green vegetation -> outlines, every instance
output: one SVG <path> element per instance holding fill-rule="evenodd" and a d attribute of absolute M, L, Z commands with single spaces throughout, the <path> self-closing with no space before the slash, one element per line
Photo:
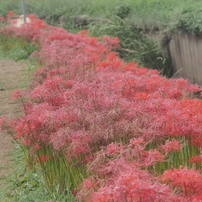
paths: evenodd
<path fill-rule="evenodd" d="M 74 1 L 68 0 L 60 0 L 56 1 L 52 0 L 46 0 L 42 1 L 38 0 L 30 0 L 26 2 L 27 13 L 30 14 L 32 13 L 37 15 L 40 18 L 46 19 L 47 23 L 57 25 L 61 16 L 83 15 L 87 15 L 91 18 L 103 18 L 110 19 L 114 16 L 117 16 L 123 19 L 126 19 L 134 25 L 140 28 L 159 29 L 176 30 L 180 30 L 192 33 L 200 33 L 202 29 L 201 23 L 202 17 L 201 1 L 199 0 L 140 0 L 128 0 L 124 1 L 118 0 L 114 0 L 110 1 L 106 0 L 93 0 L 95 1 L 87 0 L 83 1 L 79 0 Z M 4 16 L 9 12 L 7 11 L 13 10 L 16 14 L 20 15 L 22 13 L 21 4 L 21 0 L 10 0 L 4 1 L 0 0 L 0 16 Z M 66 25 L 70 22 L 65 22 Z"/>
<path fill-rule="evenodd" d="M 7 57 L 13 59 L 17 61 L 19 60 L 26 59 L 28 58 L 30 54 L 36 50 L 36 47 L 28 42 L 24 39 L 15 37 L 11 38 L 6 36 L 5 34 L 1 33 L 0 34 L 0 51 L 2 56 Z"/>
<path fill-rule="evenodd" d="M 52 0 L 46 0 L 42 1 L 36 0 L 26 1 L 27 14 L 36 14 L 40 19 L 44 19 L 49 24 L 56 26 L 62 26 L 70 32 L 74 33 L 83 29 L 89 30 L 91 36 L 101 36 L 106 35 L 114 37 L 116 36 L 120 39 L 121 49 L 117 50 L 125 61 L 134 61 L 145 67 L 157 69 L 161 71 L 163 75 L 170 77 L 173 75 L 172 63 L 169 54 L 168 46 L 164 41 L 166 34 L 177 31 L 191 33 L 200 36 L 202 32 L 202 11 L 199 0 L 130 0 L 125 1 L 117 0 L 107 1 L 109 0 L 87 0 L 83 1 L 79 0 L 74 1 L 66 0 L 60 0 L 56 1 Z M 6 1 L 0 1 L 0 16 L 6 16 L 7 13 L 12 10 L 18 15 L 22 14 L 21 4 L 21 0 L 10 0 Z M 160 34 L 159 36 L 160 45 L 153 41 L 153 39 L 148 38 L 148 32 L 156 32 Z M 20 59 L 26 57 L 25 53 L 24 49 L 16 54 L 15 49 L 10 53 L 14 58 L 16 57 Z M 34 47 L 27 47 L 28 49 L 32 49 Z M 74 16 L 79 16 L 78 18 Z"/>
<path fill-rule="evenodd" d="M 119 52 L 121 58 L 128 62 L 134 62 L 139 63 L 140 66 L 143 66 L 148 68 L 157 69 L 164 75 L 166 75 L 169 77 L 173 75 L 172 64 L 171 59 L 169 55 L 168 47 L 161 47 L 152 39 L 145 35 L 145 33 L 136 29 L 135 27 L 129 24 L 124 20 L 117 16 L 113 16 L 115 17 L 110 21 L 93 23 L 88 26 L 90 35 L 98 37 L 107 35 L 112 37 L 117 36 L 120 41 L 121 48 L 115 51 Z"/>
<path fill-rule="evenodd" d="M 28 169 L 30 168 L 26 151 L 20 144 L 15 143 L 15 147 L 11 154 L 13 158 L 11 166 L 15 168 L 15 172 L 3 181 L 1 181 L 8 185 L 5 187 L 0 187 L 0 201 L 3 202 L 34 202 L 50 201 L 54 202 L 58 201 L 63 202 L 73 202 L 74 197 L 67 189 L 62 193 L 58 191 L 54 191 L 47 188 L 43 179 L 42 173 L 37 165 L 31 166 L 32 170 Z M 29 61 L 27 62 L 28 68 L 27 77 L 30 77 L 37 68 L 34 58 L 29 58 L 29 56 L 32 52 L 36 50 L 36 47 L 29 42 L 24 39 L 15 37 L 11 38 L 1 33 L 0 36 L 0 59 L 15 59 L 16 61 L 23 60 Z M 20 88 L 25 88 L 30 84 L 26 79 L 22 84 L 18 84 Z M 0 83 L 0 88 L 5 84 Z"/>
<path fill-rule="evenodd" d="M 72 194 L 67 191 L 64 193 L 51 192 L 45 187 L 43 179 L 41 173 L 37 167 L 36 167 L 31 171 L 29 171 L 27 166 L 25 163 L 24 155 L 23 151 L 20 146 L 16 144 L 16 146 L 13 152 L 13 165 L 11 166 L 15 167 L 15 173 L 12 174 L 8 180 L 7 178 L 8 184 L 9 185 L 2 190 L 1 189 L 0 196 L 0 201 L 3 202 L 14 202 L 18 201 L 19 202 L 39 202 L 51 200 L 53 202 L 57 201 L 64 202 L 72 202 L 74 197 Z"/>

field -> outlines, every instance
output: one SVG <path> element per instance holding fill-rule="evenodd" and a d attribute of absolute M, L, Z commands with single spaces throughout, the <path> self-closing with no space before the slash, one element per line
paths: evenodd
<path fill-rule="evenodd" d="M 200 34 L 200 28 L 190 30 L 182 25 L 186 17 L 198 9 L 199 1 L 140 1 L 110 1 L 110 4 L 105 1 L 64 1 L 57 1 L 57 10 L 55 1 L 45 1 L 41 2 L 29 0 L 27 4 L 27 11 L 32 22 L 19 27 L 11 26 L 2 22 L 2 28 L 0 34 L 1 54 L 19 60 L 30 57 L 36 69 L 26 90 L 18 89 L 12 96 L 22 104 L 22 115 L 12 120 L 2 117 L 0 120 L 2 129 L 10 133 L 23 151 L 26 161 L 26 168 L 32 174 L 19 178 L 16 185 L 27 191 L 23 195 L 34 192 L 36 187 L 42 187 L 40 193 L 44 192 L 49 193 L 49 198 L 43 199 L 55 201 L 116 202 L 191 201 L 196 202 L 202 200 L 201 148 L 202 122 L 202 101 L 195 96 L 202 89 L 181 78 L 168 78 L 162 75 L 163 69 L 154 63 L 162 52 L 156 51 L 157 45 L 152 40 L 142 37 L 143 31 L 150 29 L 165 31 L 190 31 L 196 34 Z M 76 14 L 111 20 L 100 24 L 100 20 L 94 21 L 86 25 L 71 22 L 63 25 L 75 33 L 71 33 L 58 26 L 60 16 L 66 15 L 67 19 Z M 0 2 L 4 6 L 12 5 L 12 11 L 19 15 L 20 1 Z M 6 18 L 6 22 L 15 17 L 10 8 L 9 13 L 1 13 Z M 140 54 L 149 49 L 149 55 Z M 36 180 L 36 176 L 41 176 L 42 181 Z M 131 28 L 129 21 L 136 22 Z M 46 21 L 39 19 L 31 13 L 35 14 Z M 136 37 L 133 44 L 130 37 Z M 174 17 L 174 12 L 179 18 Z M 40 10 L 43 8 L 43 16 Z M 151 69 L 145 68 L 144 64 Z M 80 28 L 87 28 L 87 31 Z M 33 200 L 26 198 L 26 201 Z"/>

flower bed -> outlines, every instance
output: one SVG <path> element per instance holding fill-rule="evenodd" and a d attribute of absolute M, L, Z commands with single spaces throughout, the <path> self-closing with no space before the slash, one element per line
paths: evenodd
<path fill-rule="evenodd" d="M 37 45 L 39 51 L 32 54 L 41 66 L 35 73 L 29 88 L 25 91 L 17 90 L 13 96 L 21 101 L 23 115 L 19 118 L 6 122 L 2 119 L 2 125 L 16 134 L 14 137 L 28 152 L 30 160 L 41 168 L 47 187 L 51 190 L 57 190 L 62 192 L 66 189 L 70 190 L 80 199 L 87 202 L 94 201 L 106 202 L 118 201 L 200 201 L 202 197 L 201 175 L 200 171 L 201 159 L 200 155 L 202 132 L 202 100 L 192 98 L 194 93 L 201 90 L 197 85 L 192 85 L 183 79 L 168 79 L 159 75 L 158 70 L 152 70 L 141 67 L 134 63 L 124 63 L 113 50 L 119 46 L 118 38 L 101 37 L 103 38 L 88 37 L 85 31 L 75 34 L 69 33 L 63 29 L 46 25 L 43 21 L 36 19 L 32 16 L 32 21 L 20 27 L 8 26 L 0 30 L 0 32 L 13 37 L 21 37 Z"/>

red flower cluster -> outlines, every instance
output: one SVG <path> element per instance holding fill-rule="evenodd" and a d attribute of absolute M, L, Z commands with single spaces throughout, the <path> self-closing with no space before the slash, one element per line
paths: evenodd
<path fill-rule="evenodd" d="M 185 201 L 201 201 L 202 199 L 202 176 L 198 171 L 192 170 L 194 169 L 189 170 L 185 167 L 186 168 L 181 167 L 180 169 L 176 169 L 170 170 L 165 171 L 162 177 L 162 179 L 163 181 L 168 183 L 174 189 L 176 193 L 181 193 L 182 196 L 184 196 Z"/>

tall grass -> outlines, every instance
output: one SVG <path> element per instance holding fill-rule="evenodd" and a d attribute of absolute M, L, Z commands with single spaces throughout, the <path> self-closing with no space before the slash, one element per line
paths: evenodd
<path fill-rule="evenodd" d="M 157 69 L 161 71 L 163 75 L 172 76 L 173 72 L 172 62 L 169 54 L 169 50 L 165 50 L 160 47 L 151 39 L 144 37 L 145 32 L 152 31 L 167 33 L 175 31 L 182 31 L 196 34 L 200 36 L 202 29 L 201 23 L 202 21 L 202 13 L 200 9 L 200 1 L 196 0 L 191 1 L 185 0 L 169 0 L 171 1 L 163 0 L 126 0 L 128 1 L 114 0 L 110 1 L 104 0 L 97 0 L 93 1 L 89 0 L 84 1 L 78 0 L 74 1 L 68 0 L 57 0 L 59 1 L 50 0 L 38 1 L 30 0 L 26 2 L 27 14 L 35 14 L 40 18 L 45 20 L 48 24 L 56 26 L 62 26 L 70 32 L 75 33 L 83 29 L 90 29 L 92 36 L 99 36 L 108 35 L 113 37 L 118 36 L 121 42 L 122 50 L 119 50 L 121 57 L 127 61 L 134 61 L 145 67 Z M 12 10 L 17 14 L 21 14 L 22 12 L 20 5 L 21 1 L 15 1 L 9 0 L 0 2 L 0 16 L 6 16 L 8 11 Z M 69 16 L 75 16 L 78 15 L 85 15 L 89 17 L 89 26 L 83 25 L 75 25 L 75 21 Z"/>
<path fill-rule="evenodd" d="M 17 202 L 15 201 L 22 202 L 31 202 L 36 201 L 34 202 L 51 201 L 59 201 L 70 202 L 74 201 L 74 196 L 67 190 L 63 191 L 65 192 L 60 192 L 60 193 L 52 191 L 45 186 L 45 184 L 42 173 L 40 173 L 40 170 L 36 167 L 31 171 L 27 169 L 27 166 L 25 158 L 25 153 L 23 153 L 27 151 L 21 148 L 20 145 L 16 144 L 14 149 L 12 152 L 12 165 L 15 169 L 14 168 L 14 173 L 7 179 L 8 183 L 7 182 L 8 185 L 3 189 L 1 188 L 0 198 L 1 202 Z"/>
<path fill-rule="evenodd" d="M 17 61 L 23 59 L 27 59 L 31 53 L 35 51 L 36 49 L 36 47 L 28 42 L 24 39 L 15 37 L 9 37 L 4 33 L 0 33 L 0 50 L 4 57 L 8 57 L 16 60 Z"/>
<path fill-rule="evenodd" d="M 193 1 L 185 0 L 126 0 L 128 1 L 114 0 L 109 1 L 107 0 L 93 0 L 95 1 L 87 0 L 84 1 L 80 0 L 73 1 L 69 0 L 60 0 L 56 1 L 52 0 L 46 0 L 42 1 L 38 0 L 30 0 L 26 2 L 27 13 L 30 14 L 32 13 L 37 15 L 40 18 L 46 19 L 48 23 L 57 24 L 60 17 L 64 15 L 88 15 L 91 17 L 100 17 L 109 19 L 113 16 L 116 15 L 122 18 L 126 18 L 137 27 L 143 27 L 152 29 L 157 27 L 171 30 L 175 29 L 181 29 L 186 31 L 193 32 L 199 28 L 201 30 L 200 22 L 201 16 L 200 4 L 200 0 L 191 0 Z M 18 15 L 22 13 L 21 4 L 21 0 L 8 0 L 6 1 L 0 1 L 0 16 L 4 16 L 9 12 L 7 11 L 13 10 Z"/>
<path fill-rule="evenodd" d="M 50 192 L 54 193 L 55 191 L 58 193 L 63 193 L 65 189 L 66 190 L 71 190 L 73 191 L 75 187 L 77 187 L 84 179 L 86 177 L 85 170 L 82 164 L 77 163 L 83 160 L 81 159 L 74 159 L 70 162 L 67 162 L 66 155 L 62 152 L 58 152 L 58 153 L 53 151 L 53 148 L 49 147 L 46 147 L 41 149 L 36 152 L 37 160 L 39 162 L 39 166 L 42 174 L 45 181 L 46 186 L 49 190 Z"/>
<path fill-rule="evenodd" d="M 135 27 L 130 25 L 129 23 L 117 16 L 113 16 L 111 20 L 100 22 L 93 23 L 88 26 L 88 29 L 91 35 L 98 37 L 107 35 L 112 37 L 117 36 L 120 41 L 121 48 L 115 51 L 119 52 L 121 58 L 128 62 L 132 61 L 137 63 L 142 66 L 153 69 L 158 69 L 163 75 L 167 75 L 168 77 L 172 76 L 173 72 L 172 62 L 168 50 L 167 53 L 162 51 L 162 47 L 157 44 L 153 39 L 148 37 L 145 32 L 141 30 L 137 30 Z"/>

